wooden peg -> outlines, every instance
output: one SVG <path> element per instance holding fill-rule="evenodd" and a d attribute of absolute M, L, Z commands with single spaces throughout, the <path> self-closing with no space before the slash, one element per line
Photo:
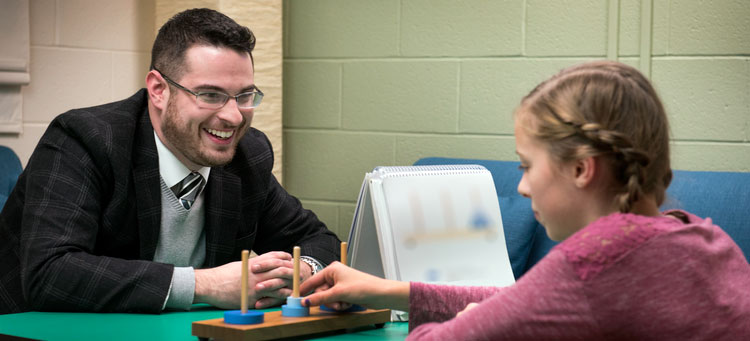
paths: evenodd
<path fill-rule="evenodd" d="M 248 311 L 248 289 L 248 265 L 249 251 L 244 249 L 241 253 L 241 281 L 240 296 L 241 300 L 240 305 L 241 310 L 228 310 L 224 312 L 224 319 L 219 319 L 223 324 L 232 325 L 246 325 L 263 323 L 265 314 L 263 312 L 255 311 Z"/>
<path fill-rule="evenodd" d="M 348 265 L 347 262 L 347 242 L 341 242 L 340 247 L 341 260 L 340 262 L 344 265 Z"/>
<path fill-rule="evenodd" d="M 300 297 L 299 284 L 300 286 L 300 252 L 301 250 L 299 246 L 295 246 L 293 250 L 293 290 L 292 297 Z"/>
<path fill-rule="evenodd" d="M 248 266 L 249 250 L 243 250 L 241 254 L 242 269 L 241 272 L 241 313 L 246 314 L 248 310 Z"/>

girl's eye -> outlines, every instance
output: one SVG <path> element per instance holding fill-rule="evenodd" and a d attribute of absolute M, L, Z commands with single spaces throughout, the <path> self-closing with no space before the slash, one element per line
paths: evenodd
<path fill-rule="evenodd" d="M 524 172 L 528 170 L 530 168 L 527 166 L 522 164 L 518 166 L 519 170 L 520 170 Z"/>

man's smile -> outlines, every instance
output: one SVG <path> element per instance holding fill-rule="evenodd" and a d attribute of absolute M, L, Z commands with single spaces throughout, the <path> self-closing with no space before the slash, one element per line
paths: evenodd
<path fill-rule="evenodd" d="M 205 131 L 214 136 L 220 139 L 228 139 L 232 137 L 234 133 L 234 130 L 224 131 L 216 130 L 214 129 L 204 128 Z"/>

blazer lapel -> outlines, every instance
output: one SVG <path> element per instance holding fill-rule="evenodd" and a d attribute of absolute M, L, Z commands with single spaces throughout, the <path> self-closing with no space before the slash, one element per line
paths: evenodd
<path fill-rule="evenodd" d="M 232 162 L 228 165 L 223 167 L 212 167 L 206 187 L 205 201 L 206 209 L 205 227 L 206 237 L 206 257 L 204 266 L 213 267 L 238 259 L 239 255 L 234 254 L 236 238 L 241 218 L 241 182 L 238 176 L 231 172 Z"/>
<path fill-rule="evenodd" d="M 154 139 L 154 132 L 146 106 L 138 120 L 135 136 L 133 155 L 133 168 L 132 172 L 134 189 L 137 201 L 135 206 L 137 211 L 140 251 L 140 258 L 146 260 L 152 260 L 154 256 L 159 237 L 161 218 L 161 186 L 157 151 Z"/>

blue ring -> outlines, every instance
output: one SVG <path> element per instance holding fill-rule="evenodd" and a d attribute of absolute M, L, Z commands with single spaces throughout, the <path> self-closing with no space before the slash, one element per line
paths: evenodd
<path fill-rule="evenodd" d="M 291 317 L 302 317 L 309 316 L 309 308 L 307 307 L 298 307 L 287 305 L 282 305 L 282 316 Z"/>
<path fill-rule="evenodd" d="M 259 324 L 264 322 L 264 313 L 257 311 L 248 311 L 244 314 L 242 314 L 241 310 L 233 310 L 231 311 L 225 311 L 224 316 L 224 322 L 230 324 Z"/>

